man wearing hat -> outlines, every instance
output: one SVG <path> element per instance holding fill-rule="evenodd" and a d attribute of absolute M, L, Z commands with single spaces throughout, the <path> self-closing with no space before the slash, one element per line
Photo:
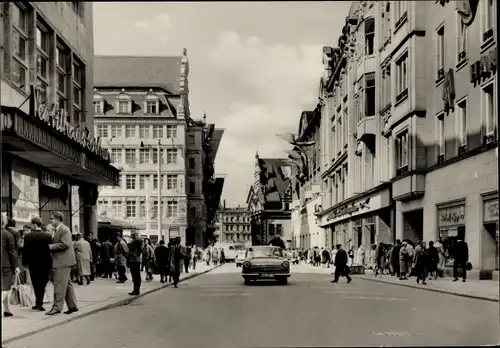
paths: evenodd
<path fill-rule="evenodd" d="M 52 256 L 49 247 L 53 238 L 49 233 L 42 230 L 42 220 L 38 217 L 31 218 L 31 233 L 26 234 L 24 238 L 24 243 L 22 259 L 23 265 L 28 268 L 36 300 L 33 309 L 34 310 L 44 311 L 43 304 L 43 300 L 45 293 L 46 286 L 49 280 L 49 275 L 52 268 Z"/>

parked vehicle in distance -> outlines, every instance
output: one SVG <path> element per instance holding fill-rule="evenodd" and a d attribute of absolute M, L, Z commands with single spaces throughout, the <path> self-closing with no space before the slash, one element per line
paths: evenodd
<path fill-rule="evenodd" d="M 243 265 L 244 259 L 245 261 L 247 251 L 245 250 L 238 250 L 237 253 L 235 261 L 237 267 L 241 267 Z"/>
<path fill-rule="evenodd" d="M 224 252 L 225 262 L 235 262 L 237 254 L 238 251 L 243 250 L 244 250 L 244 245 L 241 243 L 219 243 L 214 246 L 217 248 L 223 248 Z"/>
<path fill-rule="evenodd" d="M 273 279 L 277 281 L 281 284 L 286 285 L 290 276 L 290 263 L 284 256 L 283 249 L 278 247 L 270 246 L 253 246 L 247 250 L 245 259 L 242 265 L 242 276 L 244 279 L 246 285 L 250 285 L 251 281 L 267 279 Z"/>

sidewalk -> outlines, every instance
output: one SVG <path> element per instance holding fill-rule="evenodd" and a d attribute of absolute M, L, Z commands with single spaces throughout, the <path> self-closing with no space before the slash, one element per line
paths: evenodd
<path fill-rule="evenodd" d="M 107 309 L 127 305 L 136 299 L 166 287 L 173 283 L 160 283 L 159 275 L 155 275 L 153 281 L 149 282 L 144 282 L 144 272 L 142 272 L 143 281 L 141 287 L 141 296 L 134 296 L 127 295 L 132 289 L 131 274 L 126 275 L 129 279 L 125 284 L 118 284 L 115 279 L 106 279 L 98 278 L 89 285 L 80 286 L 74 284 L 79 312 L 70 315 L 62 314 L 51 316 L 46 316 L 44 312 L 36 312 L 29 308 L 22 308 L 18 306 L 11 306 L 11 311 L 15 316 L 3 319 L 2 326 L 2 344 L 34 334 L 63 324 Z M 191 270 L 189 273 L 181 273 L 180 280 L 186 280 L 198 275 L 208 272 L 218 266 L 208 266 L 201 262 L 197 264 L 196 272 Z M 48 283 L 47 290 L 50 302 L 44 304 L 46 311 L 50 310 L 53 296 L 53 291 L 52 284 Z"/>
<path fill-rule="evenodd" d="M 354 277 L 371 281 L 396 285 L 444 293 L 453 295 L 491 301 L 499 302 L 499 282 L 495 280 L 484 280 L 468 279 L 466 283 L 464 283 L 460 280 L 456 282 L 453 282 L 451 277 L 447 277 L 427 280 L 427 285 L 417 284 L 415 277 L 412 277 L 407 280 L 403 281 L 400 280 L 395 276 L 386 275 L 375 277 L 372 270 L 366 270 L 366 275 L 355 275 Z M 316 271 L 322 270 L 321 271 L 326 274 L 331 274 L 335 271 L 333 267 L 328 268 L 316 267 L 309 265 L 307 266 Z"/>

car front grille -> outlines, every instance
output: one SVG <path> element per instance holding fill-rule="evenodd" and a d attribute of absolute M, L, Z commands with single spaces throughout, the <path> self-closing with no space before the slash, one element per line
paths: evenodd
<path fill-rule="evenodd" d="M 263 272 L 288 273 L 288 269 L 283 268 L 281 265 L 271 265 L 261 266 L 253 265 L 247 269 L 250 272 L 257 272 L 255 273 Z"/>

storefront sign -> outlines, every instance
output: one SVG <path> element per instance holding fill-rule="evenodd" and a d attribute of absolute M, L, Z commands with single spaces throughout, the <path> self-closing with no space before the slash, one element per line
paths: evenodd
<path fill-rule="evenodd" d="M 11 129 L 13 125 L 13 117 L 11 113 L 5 113 L 3 112 L 2 111 L 0 120 L 1 124 L 1 129 L 2 131 Z"/>
<path fill-rule="evenodd" d="M 64 184 L 65 180 L 61 179 L 61 178 L 51 173 L 47 172 L 41 172 L 40 177 L 40 184 L 57 189 L 58 189 Z"/>
<path fill-rule="evenodd" d="M 474 87 L 482 81 L 487 78 L 491 76 L 496 70 L 497 66 L 497 62 L 496 49 L 492 49 L 487 53 L 482 56 L 480 60 L 475 62 L 471 64 L 470 69 L 471 81 L 474 85 Z"/>
<path fill-rule="evenodd" d="M 438 222 L 439 226 L 461 225 L 465 224 L 465 205 L 459 206 L 439 209 L 438 214 L 439 221 Z"/>
<path fill-rule="evenodd" d="M 334 219 L 338 217 L 343 215 L 350 214 L 354 213 L 360 210 L 360 204 L 358 203 L 351 206 L 342 206 L 333 211 L 329 216 L 329 219 Z"/>
<path fill-rule="evenodd" d="M 39 90 L 33 86 L 31 86 L 30 107 L 30 116 L 41 120 L 59 132 L 70 138 L 89 150 L 108 161 L 110 160 L 109 152 L 101 147 L 101 137 L 93 138 L 92 137 L 88 128 L 81 128 L 78 126 L 74 126 L 68 122 L 68 116 L 66 111 L 57 107 L 54 103 L 51 109 L 46 102 L 44 102 Z"/>
<path fill-rule="evenodd" d="M 497 222 L 499 218 L 499 204 L 498 200 L 489 200 L 491 201 L 486 201 L 484 202 L 483 211 L 483 220 L 485 223 L 488 222 Z"/>

